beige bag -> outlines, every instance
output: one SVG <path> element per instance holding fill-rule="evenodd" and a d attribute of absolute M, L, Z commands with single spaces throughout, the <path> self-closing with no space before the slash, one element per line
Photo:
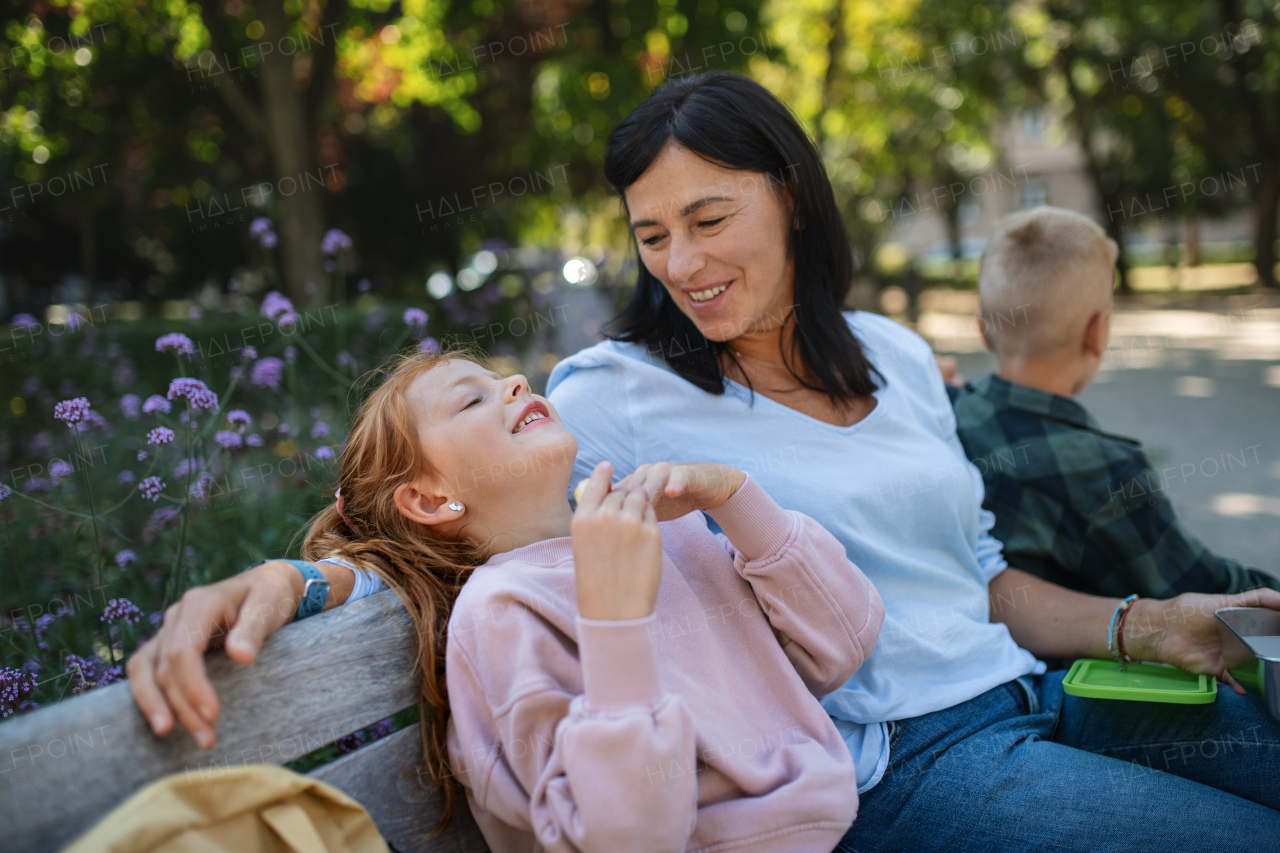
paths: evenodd
<path fill-rule="evenodd" d="M 363 806 L 331 785 L 274 765 L 256 764 L 190 774 L 176 773 L 146 786 L 108 814 L 63 853 L 388 853 L 389 849 Z"/>

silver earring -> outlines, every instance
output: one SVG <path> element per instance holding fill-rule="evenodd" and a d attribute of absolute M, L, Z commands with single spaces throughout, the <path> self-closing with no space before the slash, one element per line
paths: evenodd
<path fill-rule="evenodd" d="M 455 501 L 448 503 L 448 508 L 454 511 L 461 511 L 465 508 L 461 503 Z"/>

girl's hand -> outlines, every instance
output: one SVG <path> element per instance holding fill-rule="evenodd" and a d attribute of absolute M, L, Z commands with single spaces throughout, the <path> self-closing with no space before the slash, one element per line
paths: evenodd
<path fill-rule="evenodd" d="M 730 498 L 745 483 L 746 473 L 729 466 L 715 463 L 662 463 L 642 464 L 613 487 L 618 491 L 642 490 L 655 509 L 658 522 L 680 517 L 690 512 L 718 507 Z"/>
<path fill-rule="evenodd" d="M 596 467 L 579 500 L 571 526 L 578 607 L 582 618 L 601 620 L 624 620 L 641 618 L 653 613 L 662 572 L 662 541 L 654 508 L 640 489 L 610 491 L 611 463 L 602 461 Z"/>
<path fill-rule="evenodd" d="M 1232 595 L 1188 593 L 1166 600 L 1140 599 L 1132 606 L 1141 608 L 1130 614 L 1124 626 L 1126 646 L 1130 656 L 1136 660 L 1156 660 L 1174 665 L 1188 672 L 1211 674 L 1243 695 L 1245 691 L 1229 673 L 1223 658 L 1219 623 L 1214 614 L 1218 608 L 1240 606 L 1259 607 L 1280 610 L 1280 591 L 1272 589 L 1258 589 Z"/>
<path fill-rule="evenodd" d="M 213 724 L 220 713 L 220 702 L 206 673 L 204 655 L 207 650 L 222 644 L 228 657 L 242 664 L 252 664 L 265 638 L 292 620 L 302 597 L 304 582 L 301 573 L 289 563 L 271 562 L 220 582 L 188 590 L 177 603 L 167 608 L 160 631 L 128 659 L 126 667 L 134 700 L 157 736 L 172 731 L 174 716 L 202 749 L 211 748 L 217 739 Z"/>

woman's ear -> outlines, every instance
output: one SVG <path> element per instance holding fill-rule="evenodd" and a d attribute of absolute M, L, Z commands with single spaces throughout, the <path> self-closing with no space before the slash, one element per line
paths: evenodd
<path fill-rule="evenodd" d="M 428 526 L 434 526 L 457 520 L 465 510 L 456 510 L 450 507 L 451 501 L 447 496 L 436 494 L 423 479 L 400 485 L 394 493 L 394 500 L 397 508 L 403 516 L 411 521 Z M 455 501 L 452 506 L 462 506 Z"/>

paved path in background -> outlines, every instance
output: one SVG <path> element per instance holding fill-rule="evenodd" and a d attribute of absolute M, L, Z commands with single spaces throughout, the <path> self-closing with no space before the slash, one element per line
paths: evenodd
<path fill-rule="evenodd" d="M 1181 520 L 1215 551 L 1280 576 L 1280 307 L 1261 307 L 1261 300 L 1216 303 L 1211 310 L 1116 309 L 1110 350 L 1097 379 L 1079 398 L 1105 429 L 1141 440 Z M 921 330 L 938 351 L 956 353 L 963 375 L 972 382 L 995 369 L 995 362 L 972 331 L 972 316 L 953 300 L 950 311 L 932 311 L 921 318 Z"/>

